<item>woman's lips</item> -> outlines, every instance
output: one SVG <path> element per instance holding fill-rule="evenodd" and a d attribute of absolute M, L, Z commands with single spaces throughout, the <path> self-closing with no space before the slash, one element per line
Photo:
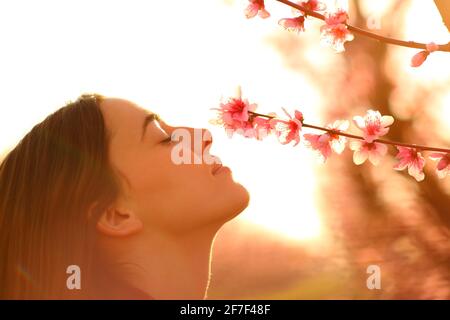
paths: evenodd
<path fill-rule="evenodd" d="M 231 171 L 232 170 L 228 167 L 226 166 L 222 166 L 217 170 L 215 171 L 214 175 L 216 175 L 226 172 L 230 173 Z"/>
<path fill-rule="evenodd" d="M 212 169 L 211 171 L 212 175 L 215 175 L 222 172 L 227 171 L 231 171 L 228 167 L 223 165 L 221 161 L 217 156 L 213 156 L 216 160 L 216 162 L 212 165 Z"/>
<path fill-rule="evenodd" d="M 222 163 L 215 163 L 212 168 L 212 172 L 211 170 L 212 175 L 216 175 L 223 172 L 231 172 L 230 168 L 221 164 Z"/>
<path fill-rule="evenodd" d="M 216 163 L 215 165 L 214 163 L 212 170 L 212 174 L 214 175 L 223 167 L 222 164 L 218 163 Z"/>

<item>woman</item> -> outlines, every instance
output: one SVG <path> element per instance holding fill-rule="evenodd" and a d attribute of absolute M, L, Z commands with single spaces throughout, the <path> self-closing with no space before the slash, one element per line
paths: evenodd
<path fill-rule="evenodd" d="M 172 151 L 179 142 L 171 140 L 176 130 L 185 129 L 194 138 L 194 128 L 175 128 L 165 123 L 156 115 L 126 100 L 95 95 L 84 95 L 55 112 L 33 128 L 5 158 L 0 167 L 0 299 L 205 299 L 209 280 L 211 250 L 214 237 L 223 224 L 244 210 L 250 198 L 245 188 L 234 181 L 228 168 L 206 162 L 177 164 Z M 209 155 L 210 140 L 202 142 L 202 156 Z M 195 143 L 182 144 L 192 146 L 192 157 L 196 156 Z"/>

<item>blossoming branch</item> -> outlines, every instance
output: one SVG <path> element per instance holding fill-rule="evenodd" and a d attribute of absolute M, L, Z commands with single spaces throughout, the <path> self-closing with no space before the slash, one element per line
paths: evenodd
<path fill-rule="evenodd" d="M 305 0 L 294 2 L 286 0 L 275 0 L 293 8 L 296 17 L 279 19 L 279 24 L 286 29 L 298 33 L 305 31 L 304 21 L 309 16 L 322 20 L 326 23 L 321 28 L 321 36 L 322 42 L 329 45 L 338 52 L 345 52 L 344 43 L 354 39 L 354 34 L 365 36 L 385 43 L 423 50 L 412 56 L 411 63 L 411 67 L 420 67 L 431 53 L 437 51 L 450 52 L 450 43 L 439 45 L 433 42 L 427 44 L 410 41 L 405 41 L 382 36 L 353 26 L 348 23 L 348 14 L 343 8 L 338 8 L 333 11 L 327 11 L 326 5 L 317 0 Z M 267 11 L 264 0 L 249 0 L 250 4 L 245 8 L 245 14 L 248 19 L 257 15 L 264 19 L 270 17 L 270 13 Z"/>
<path fill-rule="evenodd" d="M 353 117 L 353 124 L 362 132 L 362 136 L 351 134 L 347 132 L 350 122 L 346 120 L 337 120 L 325 127 L 305 123 L 303 114 L 296 109 L 292 115 L 282 108 L 288 119 L 279 118 L 275 113 L 263 114 L 256 112 L 257 105 L 249 103 L 247 99 L 242 99 L 240 89 L 237 96 L 230 98 L 225 102 L 221 103 L 219 108 L 210 108 L 217 111 L 217 118 L 210 121 L 212 124 L 224 127 L 231 138 L 234 132 L 249 138 L 255 138 L 259 141 L 272 134 L 276 135 L 281 144 L 288 144 L 293 141 L 295 146 L 299 144 L 303 128 L 309 128 L 325 132 L 321 134 L 303 133 L 304 144 L 316 152 L 319 160 L 323 163 L 334 153 L 342 154 L 345 149 L 347 141 L 350 138 L 349 147 L 353 152 L 353 161 L 356 165 L 360 165 L 368 159 L 375 167 L 387 153 L 389 145 L 397 148 L 397 156 L 398 162 L 393 168 L 397 170 L 408 169 L 408 173 L 418 181 L 424 180 L 425 176 L 423 169 L 425 165 L 425 157 L 421 154 L 425 151 L 433 151 L 428 157 L 432 160 L 437 161 L 436 172 L 439 178 L 444 178 L 450 174 L 450 149 L 409 144 L 380 139 L 389 132 L 389 128 L 394 122 L 394 117 L 386 115 L 381 115 L 378 111 L 368 110 L 366 115 Z"/>

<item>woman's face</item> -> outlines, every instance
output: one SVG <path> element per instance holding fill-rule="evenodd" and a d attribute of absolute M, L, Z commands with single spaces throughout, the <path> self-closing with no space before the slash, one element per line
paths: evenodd
<path fill-rule="evenodd" d="M 210 226 L 220 226 L 244 210 L 249 200 L 248 191 L 242 186 L 234 181 L 230 169 L 225 167 L 214 173 L 219 165 L 209 162 L 194 163 L 194 154 L 207 156 L 210 142 L 196 136 L 197 142 L 201 147 L 199 152 L 198 147 L 194 148 L 194 129 L 185 127 L 173 127 L 158 119 L 149 122 L 144 126 L 146 117 L 152 113 L 128 101 L 114 98 L 107 98 L 102 102 L 100 107 L 104 116 L 107 129 L 110 134 L 110 151 L 109 158 L 112 165 L 119 173 L 124 183 L 123 193 L 117 204 L 121 210 L 132 212 L 140 219 L 144 227 L 158 228 L 162 231 L 179 233 Z M 166 141 L 176 129 L 178 133 L 183 128 L 189 135 L 189 141 Z M 191 150 L 191 163 L 178 164 L 181 145 Z M 210 133 L 202 129 L 202 135 Z M 183 149 L 182 155 L 189 150 Z M 172 152 L 174 146 L 178 152 Z"/>

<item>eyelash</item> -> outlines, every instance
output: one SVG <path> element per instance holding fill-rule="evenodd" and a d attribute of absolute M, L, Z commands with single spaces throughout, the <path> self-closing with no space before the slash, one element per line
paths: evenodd
<path fill-rule="evenodd" d="M 169 137 L 165 139 L 162 141 L 161 142 L 161 143 L 166 144 L 168 144 L 172 142 L 172 140 L 170 136 Z"/>

